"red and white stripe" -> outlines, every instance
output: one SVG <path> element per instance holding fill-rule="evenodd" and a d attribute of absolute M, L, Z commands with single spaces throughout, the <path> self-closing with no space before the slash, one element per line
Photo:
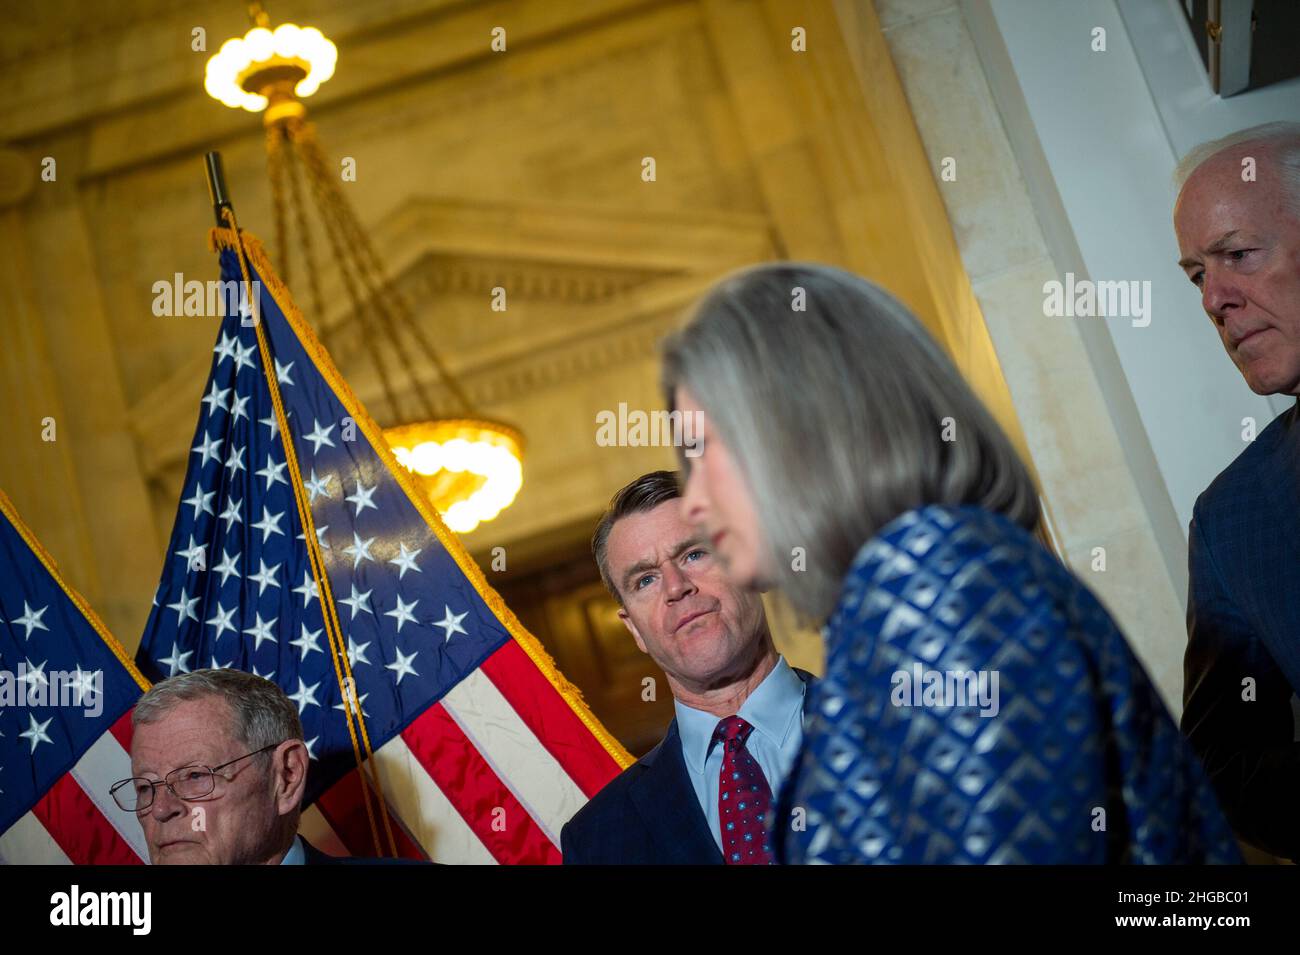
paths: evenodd
<path fill-rule="evenodd" d="M 519 644 L 512 640 L 375 753 L 375 762 L 392 817 L 400 855 L 461 864 L 559 863 L 559 830 L 585 802 L 621 769 Z M 319 800 L 320 813 L 353 854 L 374 855 L 373 843 L 355 770 Z"/>

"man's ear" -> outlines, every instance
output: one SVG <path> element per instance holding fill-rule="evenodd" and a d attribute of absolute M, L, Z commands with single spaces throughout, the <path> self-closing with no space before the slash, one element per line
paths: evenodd
<path fill-rule="evenodd" d="M 276 803 L 278 812 L 283 816 L 300 808 L 306 784 L 309 760 L 306 746 L 302 740 L 287 740 L 272 752 L 272 771 L 276 786 Z"/>
<path fill-rule="evenodd" d="M 628 630 L 632 635 L 639 649 L 644 653 L 648 653 L 646 646 L 640 634 L 638 629 L 625 609 L 620 607 L 618 611 L 618 616 Z"/>

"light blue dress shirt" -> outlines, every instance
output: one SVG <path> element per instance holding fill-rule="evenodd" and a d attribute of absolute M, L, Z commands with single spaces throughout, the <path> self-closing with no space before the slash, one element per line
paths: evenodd
<path fill-rule="evenodd" d="M 737 714 L 755 727 L 745 745 L 767 778 L 775 804 L 782 782 L 790 771 L 799 753 L 803 734 L 803 707 L 806 684 L 780 656 L 774 668 L 745 700 Z M 719 781 L 724 747 L 710 744 L 720 718 L 710 713 L 692 708 L 675 699 L 674 704 L 685 764 L 710 830 L 720 850 L 722 846 L 719 811 Z"/>
<path fill-rule="evenodd" d="M 282 859 L 280 865 L 306 865 L 305 850 L 300 836 L 295 836 L 294 840 L 291 847 Z"/>

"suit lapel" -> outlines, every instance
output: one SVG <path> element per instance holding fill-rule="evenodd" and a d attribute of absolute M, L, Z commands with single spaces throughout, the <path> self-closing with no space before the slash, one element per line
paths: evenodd
<path fill-rule="evenodd" d="M 630 797 L 657 845 L 675 853 L 671 862 L 685 864 L 723 864 L 723 859 L 710 831 L 685 765 L 677 724 L 674 720 L 652 763 L 629 790 Z"/>

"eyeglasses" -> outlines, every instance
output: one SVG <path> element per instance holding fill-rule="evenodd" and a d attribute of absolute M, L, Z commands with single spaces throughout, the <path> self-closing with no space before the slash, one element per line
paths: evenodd
<path fill-rule="evenodd" d="M 176 797 L 183 800 L 201 799 L 215 792 L 217 772 L 242 760 L 278 747 L 282 743 L 275 743 L 253 752 L 248 753 L 215 767 L 194 764 L 181 767 L 170 772 L 161 780 L 155 781 L 140 776 L 121 780 L 113 784 L 109 791 L 117 805 L 124 811 L 139 812 L 149 808 L 153 803 L 157 786 L 164 786 Z"/>

